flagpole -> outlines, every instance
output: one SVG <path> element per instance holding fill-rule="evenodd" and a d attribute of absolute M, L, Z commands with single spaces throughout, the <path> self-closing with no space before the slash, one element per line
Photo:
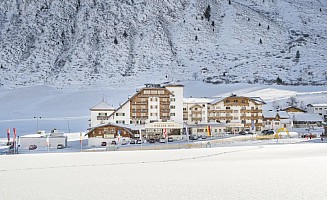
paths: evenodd
<path fill-rule="evenodd" d="M 82 132 L 80 132 L 80 151 L 82 151 L 82 141 L 83 137 L 82 139 L 83 135 L 82 137 Z"/>

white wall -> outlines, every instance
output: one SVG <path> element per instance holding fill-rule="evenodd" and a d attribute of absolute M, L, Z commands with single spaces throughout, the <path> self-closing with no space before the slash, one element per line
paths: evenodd
<path fill-rule="evenodd" d="M 175 122 L 182 124 L 183 122 L 183 98 L 184 92 L 183 94 L 184 88 L 183 86 L 167 86 L 165 87 L 175 95 L 170 97 L 171 98 L 175 98 L 175 101 L 172 102 L 171 100 L 170 104 L 171 106 L 175 106 L 175 109 L 171 109 L 170 111 L 171 113 L 175 113 L 175 116 L 171 116 L 170 119 Z"/>
<path fill-rule="evenodd" d="M 20 147 L 20 149 L 28 149 L 30 145 L 36 145 L 38 149 L 39 148 L 43 148 L 47 147 L 47 144 L 46 137 L 20 137 L 20 143 L 19 141 Z M 50 148 L 56 148 L 58 144 L 63 144 L 65 148 L 66 147 L 67 141 L 67 137 L 49 137 L 49 144 Z"/>

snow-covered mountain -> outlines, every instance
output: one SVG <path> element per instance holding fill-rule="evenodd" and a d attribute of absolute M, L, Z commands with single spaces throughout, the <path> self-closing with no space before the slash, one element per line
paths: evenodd
<path fill-rule="evenodd" d="M 69 87 L 73 85 L 102 86 L 104 87 L 123 84 L 135 85 L 139 83 L 202 79 L 206 82 L 219 83 L 223 82 L 274 83 L 278 80 L 287 84 L 327 84 L 327 2 L 322 0 L 121 0 L 0 0 L 0 86 L 9 88 L 30 85 L 54 85 L 58 87 Z"/>

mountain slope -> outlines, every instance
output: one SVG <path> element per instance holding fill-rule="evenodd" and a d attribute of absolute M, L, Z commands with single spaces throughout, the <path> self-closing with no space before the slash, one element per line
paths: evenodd
<path fill-rule="evenodd" d="M 65 1 L 55 0 L 19 0 L 11 1 L 5 0 L 0 2 L 0 84 L 4 87 L 15 87 L 40 84 L 67 87 L 78 85 L 103 87 L 130 84 L 198 79 L 213 83 L 247 82 L 274 84 L 279 76 L 285 84 L 327 84 L 326 60 L 327 50 L 327 5 L 326 1 L 296 0 L 233 0 L 229 1 L 207 0 L 171 0 L 153 1 L 131 0 L 120 1 L 90 0 L 86 1 L 76 0 Z"/>

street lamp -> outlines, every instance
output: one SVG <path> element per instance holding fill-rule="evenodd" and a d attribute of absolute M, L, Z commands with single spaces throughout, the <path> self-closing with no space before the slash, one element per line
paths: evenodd
<path fill-rule="evenodd" d="M 32 118 L 36 119 L 37 123 L 37 128 L 36 131 L 37 129 L 36 133 L 38 133 L 38 120 L 42 118 L 40 117 L 35 117 L 35 116 Z"/>

